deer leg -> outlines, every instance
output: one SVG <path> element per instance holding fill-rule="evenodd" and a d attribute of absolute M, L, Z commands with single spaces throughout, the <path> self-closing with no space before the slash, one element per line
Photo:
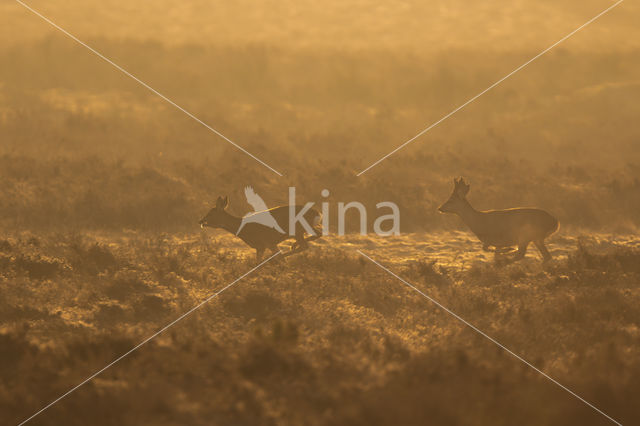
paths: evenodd
<path fill-rule="evenodd" d="M 305 246 L 301 246 L 297 243 L 295 243 L 290 250 L 285 253 L 283 253 L 282 258 L 287 257 L 294 254 L 299 253 L 305 250 L 307 248 L 306 244 Z"/>
<path fill-rule="evenodd" d="M 494 262 L 498 265 L 503 265 L 507 263 L 508 263 L 508 259 L 506 255 L 510 250 L 510 247 L 500 247 L 496 246 L 494 251 L 493 249 L 494 255 Z"/>
<path fill-rule="evenodd" d="M 515 261 L 523 259 L 525 256 L 529 242 L 526 242 L 526 243 L 518 245 L 518 249 L 513 259 Z"/>
<path fill-rule="evenodd" d="M 259 264 L 263 256 L 265 249 L 263 248 L 257 248 L 256 251 L 256 262 Z"/>
<path fill-rule="evenodd" d="M 283 259 L 285 253 L 281 251 L 277 244 L 274 244 L 267 249 L 271 251 L 271 255 L 274 256 L 276 253 L 280 253 L 281 255 L 282 256 L 278 256 L 274 261 L 275 262 L 281 262 Z"/>
<path fill-rule="evenodd" d="M 322 231 L 314 228 L 315 234 L 307 238 L 304 237 L 304 231 L 296 232 L 295 238 L 296 238 L 295 242 L 292 245 L 290 250 L 286 253 L 285 253 L 283 257 L 287 257 L 293 254 L 303 251 L 309 247 L 308 242 L 316 240 L 322 237 Z"/>
<path fill-rule="evenodd" d="M 297 253 L 298 253 L 303 250 L 294 249 L 292 249 L 282 254 L 282 258 L 285 258 Z"/>
<path fill-rule="evenodd" d="M 297 230 L 295 234 L 295 238 L 296 240 L 292 247 L 294 249 L 298 249 L 302 250 L 306 248 L 307 248 L 309 239 L 305 239 L 304 236 L 305 235 L 304 230 Z"/>
<path fill-rule="evenodd" d="M 514 251 L 515 250 L 513 247 L 509 246 L 505 246 L 501 247 L 496 247 L 495 251 L 498 253 L 502 254 L 506 254 Z"/>
<path fill-rule="evenodd" d="M 322 237 L 321 233 L 316 232 L 316 234 L 308 237 L 297 240 L 293 247 L 298 247 L 301 251 L 309 247 L 308 242 L 316 240 Z"/>
<path fill-rule="evenodd" d="M 493 251 L 494 253 L 494 260 L 496 264 L 500 264 L 505 262 L 509 259 L 507 259 L 507 254 L 514 250 L 513 249 L 512 247 L 505 246 L 499 247 L 501 246 L 496 246 L 494 250 L 492 250 L 488 248 L 489 251 Z"/>
<path fill-rule="evenodd" d="M 493 261 L 499 266 L 505 265 L 508 261 L 507 257 L 505 256 L 504 251 L 499 248 L 501 247 L 496 247 L 496 248 L 493 252 Z"/>
<path fill-rule="evenodd" d="M 322 232 L 317 230 L 315 230 L 316 232 L 316 234 L 304 239 L 305 243 L 316 240 L 322 238 Z"/>
<path fill-rule="evenodd" d="M 545 245 L 543 240 L 535 240 L 534 243 L 536 247 L 542 256 L 543 257 L 543 261 L 546 262 L 552 259 L 552 257 Z"/>

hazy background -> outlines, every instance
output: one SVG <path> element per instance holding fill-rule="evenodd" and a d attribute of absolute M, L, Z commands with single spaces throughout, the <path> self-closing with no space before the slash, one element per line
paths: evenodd
<path fill-rule="evenodd" d="M 465 175 L 472 184 L 471 200 L 479 209 L 539 204 L 559 216 L 563 225 L 630 232 L 638 226 L 640 202 L 637 102 L 640 86 L 640 31 L 635 24 L 639 6 L 627 1 L 360 178 L 355 174 L 604 9 L 609 2 L 404 2 L 391 4 L 363 2 L 257 2 L 223 3 L 199 2 L 35 2 L 32 6 L 284 174 L 283 180 L 15 3 L 3 2 L 0 50 L 1 223 L 11 228 L 76 226 L 98 228 L 144 227 L 189 230 L 216 196 L 229 193 L 236 214 L 248 211 L 241 189 L 251 183 L 270 205 L 286 203 L 286 186 L 295 184 L 302 199 L 319 202 L 321 188 L 332 190 L 329 202 L 360 200 L 372 205 L 387 198 L 402 206 L 404 231 L 458 227 L 458 221 L 435 214 L 435 207 L 448 196 L 453 175 Z"/>
<path fill-rule="evenodd" d="M 0 2 L 0 420 L 15 425 L 253 266 L 252 253 L 230 236 L 196 226 L 218 195 L 230 195 L 232 212 L 241 215 L 250 210 L 241 190 L 251 184 L 271 207 L 287 202 L 287 186 L 296 185 L 300 201 L 331 202 L 361 200 L 373 215 L 377 201 L 395 201 L 401 208 L 401 238 L 330 238 L 282 264 L 271 264 L 35 419 L 32 424 L 337 424 L 608 424 L 603 417 L 476 335 L 362 259 L 351 249 L 361 248 L 624 424 L 637 423 L 640 413 L 630 402 L 640 393 L 640 252 L 637 236 L 640 206 L 640 5 L 628 0 L 359 178 L 355 174 L 611 5 L 610 1 L 266 1 L 214 2 L 208 1 L 32 0 L 28 4 L 284 174 L 280 178 L 13 1 Z M 538 206 L 558 216 L 562 229 L 549 243 L 557 261 L 543 267 L 533 253 L 522 263 L 496 268 L 456 218 L 435 211 L 450 194 L 453 177 L 461 174 L 471 183 L 470 202 L 479 209 Z M 332 193 L 326 201 L 319 194 L 325 187 Z"/>

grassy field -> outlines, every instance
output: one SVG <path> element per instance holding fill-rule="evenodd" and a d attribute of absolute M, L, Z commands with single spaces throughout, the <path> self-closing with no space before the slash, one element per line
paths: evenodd
<path fill-rule="evenodd" d="M 329 240 L 303 254 L 280 261 L 272 261 L 33 420 L 33 424 L 381 424 L 606 424 L 607 420 L 357 254 L 353 249 L 359 248 L 624 424 L 631 424 L 640 414 L 630 402 L 639 391 L 640 253 L 637 241 L 561 239 L 551 246 L 566 251 L 544 268 L 532 253 L 523 263 L 498 268 L 478 258 L 462 263 L 444 255 L 414 253 L 413 260 L 400 260 L 402 240 L 381 250 L 383 242 L 355 236 L 341 243 Z M 254 260 L 232 237 L 222 235 L 110 233 L 90 236 L 68 233 L 39 236 L 21 232 L 0 241 L 2 347 L 0 405 L 4 424 L 17 423 L 251 268 Z M 464 236 L 452 234 L 433 235 L 402 236 L 409 246 L 412 238 L 450 244 L 452 253 L 470 246 Z"/>

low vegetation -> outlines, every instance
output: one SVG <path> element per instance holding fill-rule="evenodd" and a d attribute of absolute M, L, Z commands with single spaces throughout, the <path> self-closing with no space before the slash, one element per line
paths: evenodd
<path fill-rule="evenodd" d="M 471 418 L 478 424 L 607 424 L 604 418 L 352 251 L 318 246 L 302 254 L 266 265 L 39 416 L 33 424 L 259 424 L 464 424 Z M 233 237 L 131 233 L 80 235 L 69 233 L 38 235 L 17 232 L 0 241 L 1 330 L 0 335 L 0 411 L 4 425 L 19 422 L 253 266 L 251 252 L 235 245 Z M 544 266 L 534 259 L 503 267 L 481 262 L 465 267 L 441 264 L 434 258 L 390 264 L 391 269 L 624 424 L 640 416 L 640 411 L 628 401 L 640 391 L 639 341 L 640 335 L 640 251 L 628 245 L 601 245 L 583 239 L 566 257 Z"/>

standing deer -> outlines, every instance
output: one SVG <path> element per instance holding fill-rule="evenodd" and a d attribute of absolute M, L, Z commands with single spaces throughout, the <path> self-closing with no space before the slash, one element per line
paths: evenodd
<path fill-rule="evenodd" d="M 199 223 L 201 227 L 221 228 L 237 236 L 256 251 L 257 263 L 261 260 L 266 248 L 275 253 L 279 250 L 277 245 L 284 240 L 295 238 L 295 242 L 290 251 L 283 255 L 287 256 L 302 251 L 308 247 L 308 242 L 320 238 L 322 234 L 321 230 L 314 227 L 320 223 L 321 215 L 316 209 L 308 208 L 302 215 L 305 221 L 313 227 L 315 234 L 305 239 L 305 230 L 302 224 L 296 221 L 294 232 L 280 232 L 284 229 L 289 230 L 290 217 L 290 206 L 281 206 L 252 213 L 251 215 L 259 216 L 259 220 L 253 221 L 249 220 L 250 215 L 242 217 L 235 216 L 226 211 L 229 204 L 228 196 L 217 198 L 216 204 Z M 296 205 L 294 210 L 296 215 L 303 211 L 304 206 Z M 276 220 L 277 226 L 270 226 L 267 218 Z"/>
<path fill-rule="evenodd" d="M 456 213 L 462 220 L 480 240 L 483 244 L 483 250 L 490 251 L 491 246 L 495 247 L 496 261 L 499 254 L 509 251 L 513 247 L 517 245 L 518 249 L 512 260 L 519 260 L 524 258 L 529 243 L 534 243 L 545 261 L 551 260 L 551 256 L 544 243 L 544 239 L 556 232 L 559 227 L 558 220 L 546 211 L 532 208 L 516 208 L 501 210 L 478 211 L 473 208 L 466 198 L 471 186 L 461 179 L 454 179 L 454 189 L 450 197 L 438 210 L 443 213 Z"/>

